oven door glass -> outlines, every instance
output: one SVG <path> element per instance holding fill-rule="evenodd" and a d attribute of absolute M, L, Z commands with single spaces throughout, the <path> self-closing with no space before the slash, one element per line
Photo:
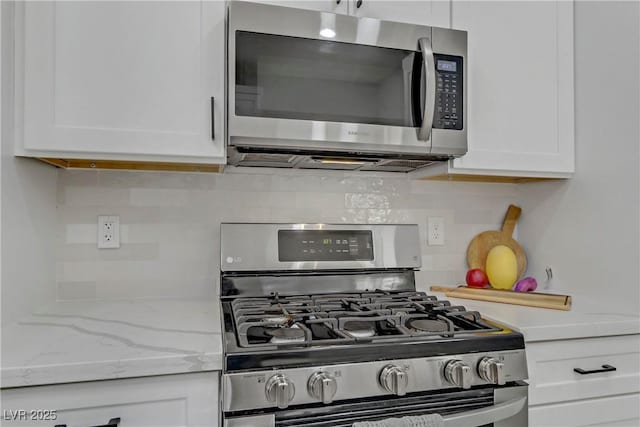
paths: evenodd
<path fill-rule="evenodd" d="M 235 115 L 258 117 L 367 124 L 407 127 L 417 127 L 421 125 L 424 79 L 422 71 L 422 54 L 416 51 L 377 47 L 373 46 L 295 37 L 236 31 L 235 98 Z"/>

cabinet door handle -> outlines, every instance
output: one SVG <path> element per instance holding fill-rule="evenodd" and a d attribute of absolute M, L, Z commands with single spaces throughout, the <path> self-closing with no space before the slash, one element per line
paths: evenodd
<path fill-rule="evenodd" d="M 617 369 L 614 367 L 610 365 L 605 364 L 604 366 L 603 364 L 601 369 L 587 370 L 586 370 L 579 368 L 574 368 L 574 372 L 578 373 L 582 375 L 594 374 L 599 373 L 616 371 Z"/>
<path fill-rule="evenodd" d="M 119 417 L 115 418 L 111 418 L 107 423 L 107 424 L 96 426 L 91 426 L 94 427 L 118 427 L 121 421 L 122 420 Z M 55 427 L 67 427 L 67 425 L 65 424 L 59 424 L 54 426 Z"/>
<path fill-rule="evenodd" d="M 358 9 L 362 6 L 363 2 L 363 0 L 357 0 L 356 4 L 356 8 L 358 8 Z"/>
<path fill-rule="evenodd" d="M 211 96 L 211 136 L 212 140 L 215 140 L 215 109 L 214 111 L 215 103 L 215 98 Z"/>

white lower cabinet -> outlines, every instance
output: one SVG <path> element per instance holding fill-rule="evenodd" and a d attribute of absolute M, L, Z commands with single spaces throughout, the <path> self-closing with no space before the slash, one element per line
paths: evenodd
<path fill-rule="evenodd" d="M 5 427 L 22 427 L 26 426 L 43 427 L 59 426 L 72 427 L 107 426 L 112 419 L 119 418 L 118 427 L 175 427 L 179 426 L 200 427 L 218 427 L 219 372 L 197 373 L 138 378 L 7 389 L 1 391 L 3 417 L 1 425 Z"/>
<path fill-rule="evenodd" d="M 529 396 L 530 427 L 543 427 L 560 426 L 564 427 L 591 426 L 640 426 L 640 335 L 623 335 L 617 336 L 527 343 L 527 354 L 530 383 Z"/>
<path fill-rule="evenodd" d="M 634 394 L 595 399 L 589 399 L 555 404 L 534 406 L 529 408 L 529 427 L 580 427 L 584 426 L 597 427 L 636 427 L 640 425 L 640 394 Z"/>

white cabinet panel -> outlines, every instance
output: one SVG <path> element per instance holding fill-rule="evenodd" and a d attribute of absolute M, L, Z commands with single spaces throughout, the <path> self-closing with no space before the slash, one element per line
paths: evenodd
<path fill-rule="evenodd" d="M 366 17 L 384 20 L 410 23 L 420 25 L 427 25 L 447 28 L 450 27 L 450 1 L 436 0 L 350 0 L 349 8 L 352 15 L 359 17 Z"/>
<path fill-rule="evenodd" d="M 572 49 L 573 27 L 572 3 L 564 1 L 526 2 L 508 1 L 504 2 L 466 1 L 454 0 L 452 7 L 452 27 L 468 31 L 468 127 L 469 151 L 467 155 L 453 161 L 454 168 L 546 172 L 574 172 L 573 138 L 573 58 Z"/>
<path fill-rule="evenodd" d="M 1 425 L 8 427 L 66 425 L 66 427 L 83 427 L 106 424 L 110 419 L 120 418 L 119 427 L 173 427 L 177 426 L 208 427 L 217 426 L 219 421 L 218 407 L 219 379 L 217 372 L 200 373 L 81 383 L 9 389 L 2 390 L 2 408 L 5 416 Z M 41 420 L 32 420 L 30 410 L 55 410 L 56 417 L 55 421 Z M 21 419 L 18 410 L 26 410 L 26 419 Z"/>
<path fill-rule="evenodd" d="M 468 31 L 467 86 L 468 107 L 467 112 L 468 154 L 441 166 L 425 170 L 425 175 L 475 175 L 529 177 L 569 177 L 574 171 L 574 97 L 573 60 L 573 2 L 564 0 L 528 2 L 514 1 L 471 1 L 451 0 L 451 27 Z"/>
<path fill-rule="evenodd" d="M 565 403 L 529 407 L 529 427 L 607 427 L 611 426 L 628 427 L 637 427 L 640 423 L 640 394 L 633 394 L 597 399 L 591 399 Z"/>
<path fill-rule="evenodd" d="M 78 158 L 178 161 L 197 163 L 216 163 L 224 160 L 224 73 L 225 7 L 223 2 L 137 2 L 99 1 L 95 2 L 26 2 L 16 6 L 17 43 L 16 84 L 24 89 L 22 95 L 23 149 L 41 155 L 61 153 Z"/>
<path fill-rule="evenodd" d="M 532 405 L 613 395 L 640 392 L 640 334 L 608 337 L 559 341 L 537 342 L 527 344 L 527 356 L 530 381 L 529 401 Z M 574 368 L 580 368 L 586 371 L 600 369 L 604 365 L 610 365 L 616 368 L 616 371 L 588 374 L 584 375 L 574 372 Z"/>

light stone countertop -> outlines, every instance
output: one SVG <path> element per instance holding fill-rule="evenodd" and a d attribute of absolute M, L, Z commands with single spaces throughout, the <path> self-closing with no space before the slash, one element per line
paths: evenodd
<path fill-rule="evenodd" d="M 206 371 L 222 370 L 223 362 L 219 300 L 141 299 L 140 300 L 59 302 L 44 308 L 18 322 L 2 328 L 2 387 L 14 387 Z M 451 303 L 479 311 L 485 317 L 522 332 L 527 342 L 619 335 L 640 334 L 640 313 L 617 312 L 615 306 L 603 305 L 591 299 L 574 295 L 572 311 L 562 311 L 450 298 Z M 441 299 L 448 299 L 445 295 L 418 288 Z"/>
<path fill-rule="evenodd" d="M 572 294 L 572 305 L 571 310 L 567 311 L 530 307 L 499 303 L 446 297 L 443 293 L 431 292 L 427 289 L 417 289 L 442 299 L 447 299 L 454 305 L 461 305 L 472 311 L 479 311 L 483 317 L 517 330 L 523 334 L 526 342 L 572 339 L 618 335 L 640 334 L 640 313 L 622 310 L 618 311 L 619 307 L 613 304 L 604 304 L 589 297 Z"/>
<path fill-rule="evenodd" d="M 43 308 L 13 324 L 3 326 L 1 331 L 2 355 L 1 384 L 2 388 L 180 373 L 221 370 L 223 357 L 219 300 L 167 299 L 140 299 L 117 301 L 87 301 L 59 302 Z"/>

